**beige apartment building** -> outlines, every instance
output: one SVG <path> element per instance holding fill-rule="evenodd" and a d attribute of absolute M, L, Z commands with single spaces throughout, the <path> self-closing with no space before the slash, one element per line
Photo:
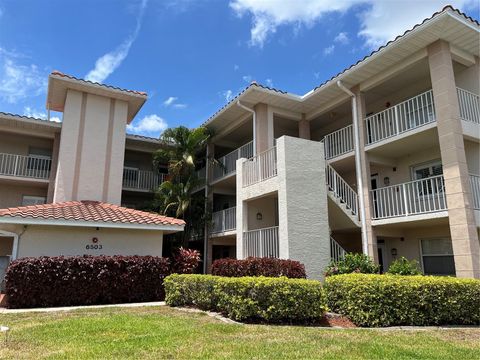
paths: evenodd
<path fill-rule="evenodd" d="M 152 153 L 163 145 L 159 140 L 126 134 L 126 128 L 147 99 L 146 93 L 116 88 L 79 79 L 54 71 L 49 76 L 47 109 L 63 112 L 62 123 L 9 114 L 0 112 L 0 286 L 7 265 L 13 259 L 32 256 L 83 255 L 162 255 L 163 235 L 183 230 L 184 221 L 137 210 L 152 199 L 152 194 L 164 178 L 167 170 L 154 170 L 152 163 Z"/>
<path fill-rule="evenodd" d="M 479 230 L 480 226 L 480 23 L 450 7 L 446 8 L 306 94 L 301 96 L 253 83 L 204 123 L 216 133 L 204 155 L 218 159 L 222 166 L 198 167 L 198 174 L 207 184 L 197 190 L 205 193 L 211 204 L 212 222 L 205 232 L 206 271 L 214 259 L 225 257 L 274 257 L 298 260 L 305 264 L 309 277 L 320 278 L 331 258 L 339 259 L 347 252 L 364 252 L 376 260 L 385 271 L 391 262 L 402 256 L 418 260 L 425 274 L 480 278 Z M 165 175 L 152 167 L 152 153 L 162 145 L 159 140 L 126 134 L 125 128 L 146 100 L 146 94 L 89 82 L 54 71 L 49 78 L 47 109 L 63 112 L 62 124 L 0 113 L 0 208 L 21 208 L 0 211 L 0 255 L 11 257 L 85 253 L 85 243 L 97 238 L 106 246 L 102 249 L 89 249 L 86 253 L 161 254 L 161 234 L 181 230 L 184 224 L 177 220 L 131 210 L 149 201 Z M 47 204 L 25 210 L 21 205 Z"/>
<path fill-rule="evenodd" d="M 478 22 L 449 6 L 306 94 L 301 96 L 253 83 L 205 122 L 216 134 L 206 156 L 213 156 L 224 165 L 198 169 L 199 176 L 206 177 L 208 186 L 202 189 L 213 204 L 213 228 L 208 231 L 207 255 L 210 261 L 222 257 L 269 256 L 299 260 L 305 264 L 309 276 L 319 279 L 331 258 L 339 259 L 346 252 L 365 252 L 386 270 L 391 262 L 401 257 L 418 260 L 425 274 L 454 275 L 461 277 L 480 277 L 479 229 L 480 225 L 480 147 L 479 66 L 480 27 Z"/>

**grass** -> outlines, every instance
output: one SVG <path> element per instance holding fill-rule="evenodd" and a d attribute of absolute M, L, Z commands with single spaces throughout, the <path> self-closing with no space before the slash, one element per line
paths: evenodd
<path fill-rule="evenodd" d="M 432 330 L 420 331 L 336 330 L 307 327 L 247 325 L 227 324 L 201 313 L 189 313 L 166 307 L 151 307 L 147 308 L 110 308 L 48 313 L 0 314 L 0 324 L 11 326 L 9 345 L 0 344 L 0 359 L 126 359 L 130 358 L 147 359 L 282 359 L 294 358 L 311 359 L 317 358 L 326 359 L 478 359 L 480 352 L 480 329 Z"/>

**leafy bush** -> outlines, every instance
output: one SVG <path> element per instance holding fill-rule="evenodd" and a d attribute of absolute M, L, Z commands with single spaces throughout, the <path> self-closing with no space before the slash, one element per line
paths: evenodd
<path fill-rule="evenodd" d="M 195 306 L 205 310 L 212 310 L 221 312 L 230 318 L 240 321 L 263 321 L 273 323 L 285 322 L 294 323 L 304 323 L 319 321 L 326 310 L 325 296 L 320 282 L 314 280 L 264 277 L 223 277 L 208 275 L 182 275 L 172 274 L 165 279 L 166 301 L 169 306 Z"/>
<path fill-rule="evenodd" d="M 422 273 L 420 269 L 419 264 L 417 260 L 412 260 L 410 261 L 404 257 L 402 257 L 392 262 L 388 269 L 387 273 L 397 275 L 421 275 Z"/>
<path fill-rule="evenodd" d="M 17 308 L 84 305 L 153 301 L 164 300 L 163 280 L 170 272 L 170 265 L 168 259 L 150 256 L 76 256 L 74 257 L 51 257 L 23 258 L 16 260 L 8 267 L 6 275 L 6 291 L 9 307 Z"/>
<path fill-rule="evenodd" d="M 297 261 L 264 257 L 266 258 L 260 258 L 250 257 L 244 260 L 228 259 L 223 259 L 215 260 L 212 265 L 212 274 L 217 276 L 234 277 L 254 276 L 277 277 L 284 276 L 288 278 L 306 278 L 306 274 L 304 265 Z"/>
<path fill-rule="evenodd" d="M 473 279 L 462 279 L 447 277 L 351 274 L 344 275 L 331 276 L 326 279 L 325 286 L 329 308 L 333 311 L 346 316 L 356 324 L 360 326 L 380 327 L 384 326 L 407 325 L 425 326 L 430 325 L 480 325 L 480 281 Z"/>
<path fill-rule="evenodd" d="M 337 275 L 340 274 L 357 273 L 374 274 L 379 273 L 380 270 L 379 265 L 375 264 L 373 260 L 368 256 L 364 254 L 358 253 L 347 253 L 344 258 L 338 261 L 332 261 L 330 265 L 326 268 L 325 272 L 325 276 Z"/>
<path fill-rule="evenodd" d="M 176 252 L 173 257 L 172 262 L 172 272 L 182 274 L 190 274 L 194 273 L 198 266 L 200 262 L 200 255 L 199 251 L 192 249 L 187 249 L 180 247 Z"/>

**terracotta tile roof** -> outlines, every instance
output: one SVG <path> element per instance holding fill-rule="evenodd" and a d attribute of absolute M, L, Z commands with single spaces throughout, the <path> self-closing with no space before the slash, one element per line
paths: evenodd
<path fill-rule="evenodd" d="M 71 201 L 69 202 L 57 203 L 19 207 L 4 209 L 0 209 L 0 218 L 17 218 L 45 220 L 76 221 L 83 221 L 99 223 L 108 223 L 142 225 L 174 225 L 181 226 L 186 225 L 184 221 L 179 219 L 163 216 L 155 213 L 151 213 L 127 208 L 97 201 Z"/>
<path fill-rule="evenodd" d="M 61 126 L 61 123 L 53 121 L 50 121 L 46 119 L 33 117 L 29 116 L 11 113 L 0 111 L 0 117 L 6 116 L 11 117 L 19 118 L 22 119 L 38 121 L 38 122 L 51 125 L 56 125 Z"/>
<path fill-rule="evenodd" d="M 51 71 L 51 75 L 54 75 L 63 77 L 74 80 L 83 82 L 108 88 L 125 92 L 127 92 L 143 96 L 147 96 L 147 93 L 142 91 L 138 91 L 125 89 L 113 86 L 100 83 L 96 82 L 92 82 L 92 81 L 74 77 L 74 76 L 63 73 L 57 70 Z"/>

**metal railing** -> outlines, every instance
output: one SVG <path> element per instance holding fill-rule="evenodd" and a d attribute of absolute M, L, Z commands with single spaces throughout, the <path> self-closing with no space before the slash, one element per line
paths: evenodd
<path fill-rule="evenodd" d="M 431 177 L 391 186 L 371 190 L 371 196 L 373 203 L 373 207 L 374 219 L 379 219 L 435 212 L 440 211 L 447 210 L 444 181 L 443 175 L 439 175 Z"/>
<path fill-rule="evenodd" d="M 460 116 L 462 120 L 467 121 L 473 122 L 480 125 L 480 99 L 479 95 L 473 93 L 463 89 L 457 87 L 457 94 L 459 103 L 460 111 Z"/>
<path fill-rule="evenodd" d="M 4 175 L 40 179 L 49 179 L 51 167 L 51 159 L 46 157 L 38 157 L 33 155 L 27 156 L 4 153 L 0 153 L 0 175 Z"/>
<path fill-rule="evenodd" d="M 372 144 L 422 126 L 429 123 L 436 121 L 434 103 L 432 89 L 425 92 L 380 112 L 370 116 L 365 119 L 366 123 L 366 144 Z"/>
<path fill-rule="evenodd" d="M 236 171 L 236 161 L 241 158 L 245 158 L 249 159 L 254 155 L 253 142 L 252 140 L 251 142 L 247 143 L 235 150 L 223 156 L 216 160 L 223 166 L 217 165 L 214 167 L 213 176 L 213 180 L 216 180 L 228 175 Z"/>
<path fill-rule="evenodd" d="M 197 170 L 196 169 L 196 174 L 199 180 L 200 179 L 206 179 L 206 167 L 203 167 L 201 168 Z"/>
<path fill-rule="evenodd" d="M 161 183 L 165 180 L 165 174 L 161 174 L 151 171 L 137 170 L 139 169 L 124 168 L 123 173 L 123 188 L 131 190 L 154 191 L 158 188 Z"/>
<path fill-rule="evenodd" d="M 242 183 L 244 187 L 266 180 L 277 175 L 277 158 L 276 147 L 273 147 L 247 160 L 243 164 L 243 176 Z"/>
<path fill-rule="evenodd" d="M 326 135 L 323 140 L 324 144 L 325 152 L 325 157 L 327 160 L 344 154 L 350 152 L 354 150 L 353 131 L 353 125 L 349 125 L 345 127 L 333 132 Z"/>
<path fill-rule="evenodd" d="M 473 202 L 473 208 L 477 210 L 480 210 L 480 175 L 478 175 L 470 174 L 469 179 L 470 177 L 470 182 L 472 194 Z"/>
<path fill-rule="evenodd" d="M 248 231 L 243 233 L 243 249 L 245 257 L 270 257 L 279 258 L 279 235 L 278 226 Z"/>
<path fill-rule="evenodd" d="M 331 236 L 330 238 L 330 245 L 331 259 L 336 262 L 343 259 L 347 253 L 341 246 L 341 245 L 336 242 Z"/>
<path fill-rule="evenodd" d="M 232 207 L 230 208 L 215 212 L 212 214 L 212 218 L 213 224 L 212 233 L 216 233 L 234 230 L 236 229 L 236 207 Z"/>
<path fill-rule="evenodd" d="M 329 190 L 333 192 L 334 197 L 340 200 L 347 208 L 351 210 L 352 214 L 358 216 L 358 195 L 338 173 L 334 169 L 334 168 L 327 164 L 326 167 L 326 183 Z"/>

